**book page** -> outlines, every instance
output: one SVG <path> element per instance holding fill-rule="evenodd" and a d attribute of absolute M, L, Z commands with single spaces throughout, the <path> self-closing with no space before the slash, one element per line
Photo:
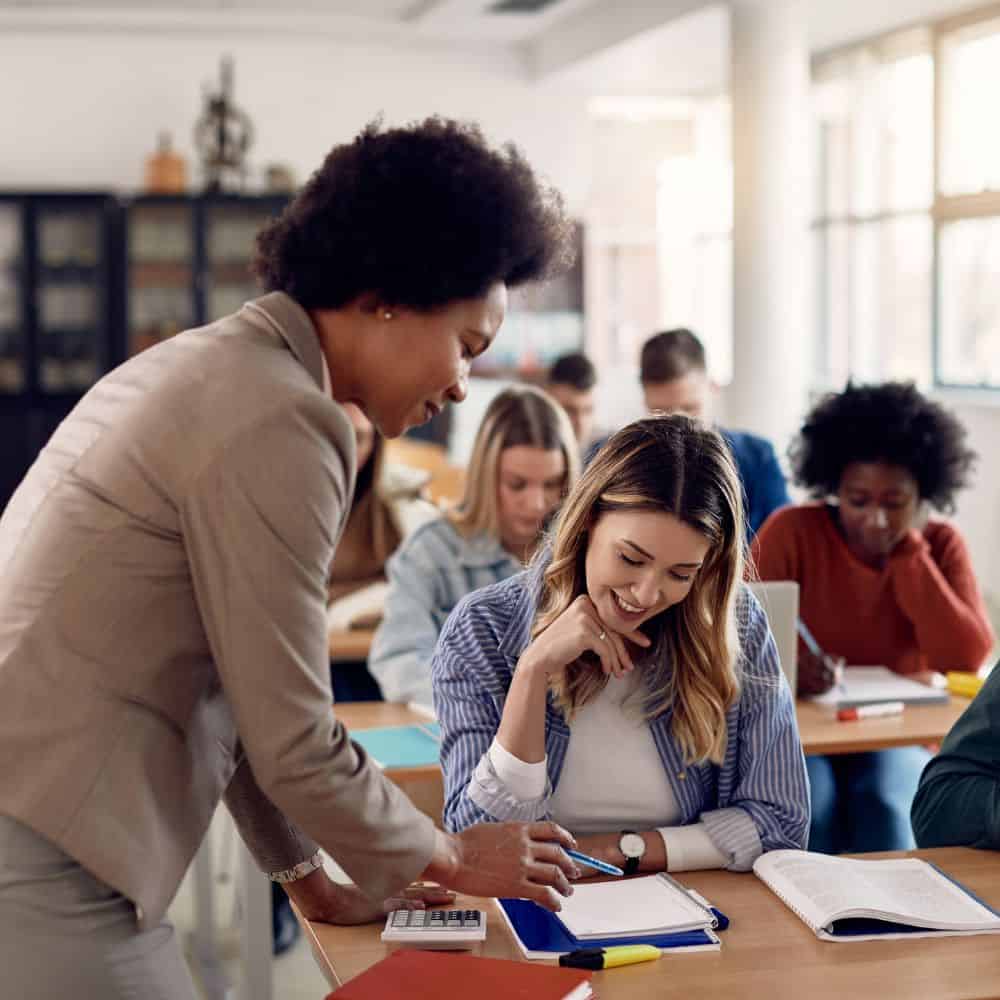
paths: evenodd
<path fill-rule="evenodd" d="M 1000 927 L 1000 920 L 925 862 L 914 858 L 864 861 L 793 851 L 777 851 L 761 856 L 754 866 L 754 871 L 814 929 L 825 926 L 849 912 L 889 916 L 899 922 L 942 929 L 960 929 L 987 925 Z"/>
<path fill-rule="evenodd" d="M 557 917 L 576 938 L 636 935 L 651 931 L 664 931 L 710 926 L 710 916 L 687 895 L 655 875 L 621 881 L 605 882 L 574 886 L 574 894 L 561 902 L 563 906 Z"/>
<path fill-rule="evenodd" d="M 870 887 L 878 890 L 891 900 L 892 911 L 906 917 L 908 922 L 939 928 L 960 929 L 965 926 L 991 924 L 1000 928 L 1000 919 L 931 866 L 917 859 L 900 859 L 896 861 L 853 862 L 858 865 L 865 865 L 863 877 Z"/>

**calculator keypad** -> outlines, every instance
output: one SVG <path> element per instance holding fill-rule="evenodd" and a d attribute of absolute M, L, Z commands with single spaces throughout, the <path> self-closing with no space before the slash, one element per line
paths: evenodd
<path fill-rule="evenodd" d="M 431 930 L 454 930 L 468 928 L 478 929 L 481 925 L 481 913 L 477 910 L 399 910 L 392 913 L 391 926 L 394 930 L 418 931 Z"/>

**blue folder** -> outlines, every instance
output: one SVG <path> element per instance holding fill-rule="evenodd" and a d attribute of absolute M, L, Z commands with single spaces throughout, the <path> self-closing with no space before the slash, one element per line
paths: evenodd
<path fill-rule="evenodd" d="M 439 763 L 440 743 L 440 726 L 435 721 L 420 725 L 385 727 L 353 731 L 351 735 L 352 740 L 358 744 L 384 769 L 392 769 L 427 766 Z"/>
<path fill-rule="evenodd" d="M 530 900 L 502 898 L 496 901 L 503 909 L 523 946 L 528 952 L 551 952 L 553 957 L 583 948 L 601 948 L 629 944 L 649 944 L 663 949 L 717 945 L 718 938 L 711 931 L 697 930 L 637 937 L 615 937 L 581 940 L 572 935 L 555 915 Z M 719 927 L 729 925 L 725 917 Z"/>

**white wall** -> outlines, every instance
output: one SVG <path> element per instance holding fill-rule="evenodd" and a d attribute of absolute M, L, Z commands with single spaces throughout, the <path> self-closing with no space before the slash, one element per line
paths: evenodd
<path fill-rule="evenodd" d="M 7 29 L 0 34 L 0 186 L 139 189 L 145 160 L 163 129 L 173 133 L 176 147 L 196 166 L 191 133 L 201 110 L 203 85 L 217 86 L 219 59 L 225 52 L 235 56 L 235 100 L 252 118 L 258 136 L 249 156 L 258 179 L 263 165 L 277 160 L 292 165 L 301 182 L 314 170 L 332 145 L 350 138 L 371 118 L 382 111 L 390 125 L 437 113 L 480 121 L 492 141 L 515 141 L 536 167 L 563 191 L 571 208 L 581 205 L 587 189 L 586 116 L 583 96 L 531 83 L 520 60 L 509 49 L 474 47 L 394 47 L 283 33 L 275 38 L 207 32 L 114 33 L 107 31 L 19 32 Z"/>

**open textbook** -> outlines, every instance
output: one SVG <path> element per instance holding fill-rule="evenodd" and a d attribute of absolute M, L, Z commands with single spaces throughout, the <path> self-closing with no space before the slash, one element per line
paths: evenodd
<path fill-rule="evenodd" d="M 762 854 L 753 865 L 755 873 L 824 941 L 849 941 L 920 936 L 963 935 L 1000 932 L 1000 916 L 973 895 L 930 863 L 916 858 L 861 860 L 793 850 L 780 850 Z"/>

